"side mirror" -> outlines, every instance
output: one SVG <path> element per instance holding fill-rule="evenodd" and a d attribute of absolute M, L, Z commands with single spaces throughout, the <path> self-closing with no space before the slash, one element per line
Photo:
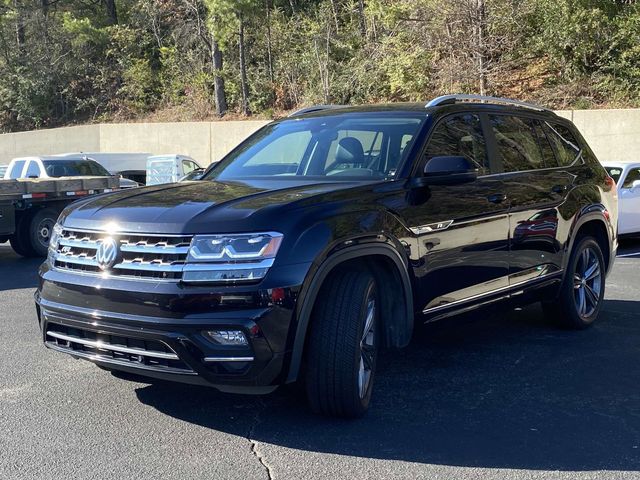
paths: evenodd
<path fill-rule="evenodd" d="M 466 183 L 476 180 L 478 173 L 477 167 L 468 159 L 462 156 L 441 156 L 431 158 L 425 165 L 422 177 L 415 178 L 415 186 L 442 185 L 452 185 Z"/>
<path fill-rule="evenodd" d="M 640 189 L 640 180 L 636 180 L 632 182 L 631 189 L 633 190 Z"/>

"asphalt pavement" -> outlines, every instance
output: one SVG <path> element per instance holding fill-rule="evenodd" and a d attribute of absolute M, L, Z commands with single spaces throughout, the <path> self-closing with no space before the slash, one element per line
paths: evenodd
<path fill-rule="evenodd" d="M 601 479 L 640 478 L 640 243 L 626 243 L 607 282 L 606 302 L 598 324 L 581 333 L 559 330 L 545 320 L 537 306 L 500 313 L 490 312 L 436 325 L 421 331 L 406 350 L 383 353 L 370 413 L 359 421 L 339 421 L 312 415 L 296 392 L 283 388 L 263 398 L 222 394 L 208 388 L 119 378 L 88 363 L 45 349 L 40 341 L 32 298 L 39 261 L 20 259 L 6 245 L 0 245 L 0 479 L 192 479 L 344 478 L 531 479 L 542 478 Z"/>

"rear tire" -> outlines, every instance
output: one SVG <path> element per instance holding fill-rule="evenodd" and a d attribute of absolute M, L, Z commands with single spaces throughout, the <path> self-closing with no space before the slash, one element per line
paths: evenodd
<path fill-rule="evenodd" d="M 308 401 L 311 409 L 316 413 L 347 418 L 358 418 L 365 414 L 370 402 L 375 372 L 379 340 L 378 313 L 380 309 L 374 276 L 366 271 L 343 270 L 331 276 L 321 288 L 312 316 L 306 355 L 306 368 L 305 383 Z"/>
<path fill-rule="evenodd" d="M 48 252 L 49 243 L 53 228 L 57 221 L 59 214 L 59 212 L 51 208 L 44 208 L 35 213 L 29 226 L 29 239 L 31 246 L 31 250 L 34 252 L 35 256 L 42 257 L 46 257 Z"/>
<path fill-rule="evenodd" d="M 571 254 L 567 267 L 564 280 L 557 299 L 553 302 L 543 302 L 543 311 L 559 325 L 565 328 L 576 329 L 585 329 L 594 323 L 600 312 L 605 291 L 605 264 L 600 246 L 593 237 L 587 236 L 579 239 Z"/>
<path fill-rule="evenodd" d="M 9 241 L 12 248 L 18 255 L 28 258 L 37 256 L 35 251 L 32 248 L 29 236 L 29 231 L 33 215 L 30 213 L 23 213 L 17 221 L 15 233 L 9 237 Z"/>

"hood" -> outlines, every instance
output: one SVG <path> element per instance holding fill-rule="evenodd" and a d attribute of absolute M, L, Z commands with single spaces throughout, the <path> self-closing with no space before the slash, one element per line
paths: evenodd
<path fill-rule="evenodd" d="M 206 181 L 186 182 L 131 189 L 93 197 L 74 204 L 64 212 L 61 218 L 65 226 L 78 229 L 99 230 L 105 229 L 107 224 L 116 224 L 118 230 L 129 232 L 180 234 L 241 232 L 259 229 L 277 229 L 278 216 L 282 213 L 283 207 L 306 200 L 313 196 L 356 186 L 363 183 L 342 182 L 320 183 L 316 180 L 288 180 L 271 180 L 222 182 Z"/>

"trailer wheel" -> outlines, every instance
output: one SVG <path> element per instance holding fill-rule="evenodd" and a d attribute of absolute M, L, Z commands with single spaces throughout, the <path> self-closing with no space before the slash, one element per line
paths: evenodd
<path fill-rule="evenodd" d="M 48 250 L 50 238 L 60 212 L 50 208 L 44 208 L 33 215 L 29 227 L 29 242 L 32 250 L 37 257 L 46 257 Z"/>
<path fill-rule="evenodd" d="M 15 233 L 9 237 L 10 244 L 13 250 L 19 255 L 26 257 L 32 257 L 37 256 L 31 247 L 31 243 L 29 240 L 29 233 L 31 222 L 33 215 L 29 213 L 22 213 L 16 223 Z"/>

